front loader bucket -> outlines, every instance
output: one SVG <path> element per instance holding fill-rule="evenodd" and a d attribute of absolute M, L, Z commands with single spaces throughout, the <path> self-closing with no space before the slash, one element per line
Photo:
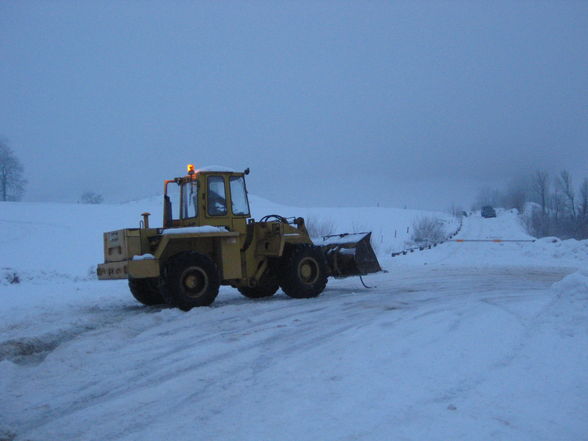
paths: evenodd
<path fill-rule="evenodd" d="M 352 276 L 359 276 L 382 271 L 370 242 L 371 236 L 371 232 L 367 233 L 349 233 L 324 236 L 314 244 L 319 246 L 325 255 L 331 275 L 337 278 L 342 278 Z"/>

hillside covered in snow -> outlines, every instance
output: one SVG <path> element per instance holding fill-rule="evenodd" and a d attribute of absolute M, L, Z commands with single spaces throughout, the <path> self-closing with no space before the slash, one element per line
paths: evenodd
<path fill-rule="evenodd" d="M 280 206 L 259 198 L 252 198 L 254 217 L 270 214 L 301 216 L 332 223 L 336 232 L 370 231 L 384 272 L 366 277 L 367 290 L 357 278 L 330 280 L 324 293 L 316 299 L 294 300 L 279 292 L 269 299 L 249 300 L 230 287 L 223 287 L 214 305 L 185 313 L 175 309 L 141 306 L 131 296 L 125 281 L 97 281 L 93 275 L 95 265 L 102 261 L 102 232 L 138 225 L 140 212 L 149 211 L 156 225 L 161 217 L 160 197 L 118 205 L 0 203 L 0 439 L 23 441 L 72 440 L 177 440 L 435 440 L 581 440 L 588 432 L 585 410 L 588 404 L 588 276 L 588 241 L 532 240 L 513 211 L 499 211 L 497 218 L 466 217 L 456 242 L 448 242 L 428 250 L 392 257 L 390 252 L 402 250 L 416 220 L 426 216 L 440 217 L 449 233 L 459 222 L 446 214 L 383 208 L 300 208 Z"/>

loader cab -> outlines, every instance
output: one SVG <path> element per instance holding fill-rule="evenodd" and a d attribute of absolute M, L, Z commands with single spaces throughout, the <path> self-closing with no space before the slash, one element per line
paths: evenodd
<path fill-rule="evenodd" d="M 165 181 L 164 190 L 164 215 L 163 224 L 164 228 L 173 228 L 210 225 L 215 226 L 224 226 L 233 231 L 245 231 L 247 220 L 250 216 L 250 212 L 246 186 L 244 177 L 247 172 L 236 172 L 218 168 L 206 168 L 199 170 L 194 170 L 193 166 L 188 166 L 188 175 Z M 175 198 L 171 198 L 173 193 L 177 194 Z"/>

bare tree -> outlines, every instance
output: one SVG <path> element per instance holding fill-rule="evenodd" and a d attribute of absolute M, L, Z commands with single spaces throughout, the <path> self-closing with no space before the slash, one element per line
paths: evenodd
<path fill-rule="evenodd" d="M 569 172 L 564 169 L 560 174 L 557 180 L 557 185 L 559 189 L 565 198 L 566 202 L 566 207 L 571 217 L 576 218 L 575 195 L 572 182 L 572 178 Z"/>
<path fill-rule="evenodd" d="M 21 199 L 26 183 L 26 181 L 23 176 L 24 168 L 12 150 L 4 142 L 0 141 L 0 200 L 5 201 L 16 201 Z"/>
<path fill-rule="evenodd" d="M 582 217 L 585 221 L 588 220 L 588 178 L 584 178 L 584 179 L 580 187 L 580 207 L 581 213 L 580 213 Z"/>
<path fill-rule="evenodd" d="M 547 172 L 543 171 L 537 171 L 533 177 L 532 186 L 532 190 L 542 208 L 542 214 L 545 215 L 547 210 L 547 206 L 549 187 L 549 177 Z"/>
<path fill-rule="evenodd" d="M 563 239 L 572 238 L 580 240 L 588 238 L 588 178 L 584 178 L 578 189 L 578 199 L 574 190 L 570 173 L 564 170 L 555 179 L 552 192 L 549 192 L 549 178 L 546 172 L 538 171 L 533 177 L 533 196 L 542 204 L 542 210 L 530 211 L 525 220 L 529 232 L 537 237 L 552 236 L 557 236 Z"/>
<path fill-rule="evenodd" d="M 565 203 L 564 197 L 560 191 L 556 189 L 556 191 L 554 191 L 549 199 L 550 207 L 554 217 L 556 219 L 560 218 L 564 209 Z"/>

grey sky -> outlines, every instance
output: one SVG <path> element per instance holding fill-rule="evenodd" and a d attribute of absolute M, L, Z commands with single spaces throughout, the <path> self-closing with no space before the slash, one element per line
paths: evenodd
<path fill-rule="evenodd" d="M 500 185 L 514 175 L 541 168 L 554 172 L 567 167 L 578 181 L 588 175 L 588 2 L 376 2 L 366 1 L 168 2 L 4 1 L 0 5 L 0 133 L 21 158 L 30 177 L 25 200 L 75 201 L 86 188 L 103 193 L 108 202 L 160 193 L 163 179 L 183 174 L 187 163 L 226 165 L 240 170 L 250 166 L 249 191 L 283 203 L 297 205 L 376 205 L 445 208 L 453 201 L 467 206 L 482 185 Z"/>

